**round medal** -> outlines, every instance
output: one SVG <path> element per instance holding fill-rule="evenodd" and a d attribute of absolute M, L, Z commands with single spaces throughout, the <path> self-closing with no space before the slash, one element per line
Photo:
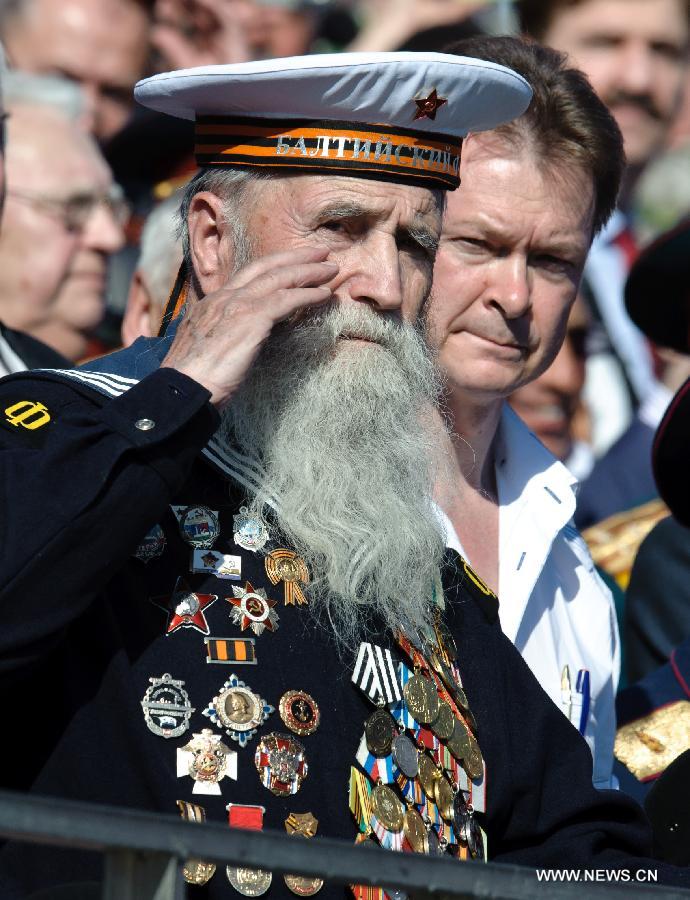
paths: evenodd
<path fill-rule="evenodd" d="M 453 803 L 453 828 L 457 836 L 461 838 L 463 834 L 463 829 L 466 818 L 469 814 L 468 807 L 464 796 L 462 790 L 458 790 L 455 795 Z"/>
<path fill-rule="evenodd" d="M 216 869 L 215 864 L 193 859 L 187 859 L 183 866 L 183 875 L 185 882 L 193 885 L 200 886 L 205 885 L 215 873 Z"/>
<path fill-rule="evenodd" d="M 279 712 L 282 720 L 291 731 L 301 736 L 310 735 L 317 730 L 320 720 L 320 710 L 314 699 L 304 691 L 292 690 L 284 693 L 279 702 Z"/>
<path fill-rule="evenodd" d="M 243 895 L 249 897 L 255 897 L 263 895 L 270 888 L 272 881 L 272 872 L 265 870 L 231 866 L 227 866 L 226 871 L 227 877 L 233 888 Z"/>
<path fill-rule="evenodd" d="M 377 708 L 367 719 L 364 726 L 367 748 L 372 755 L 380 757 L 388 756 L 391 752 L 393 740 L 397 732 L 396 722 L 385 708 Z"/>
<path fill-rule="evenodd" d="M 223 726 L 230 737 L 244 747 L 256 733 L 257 729 L 275 709 L 252 690 L 233 673 L 225 682 L 218 693 L 201 713 L 207 717 L 215 724 Z"/>
<path fill-rule="evenodd" d="M 393 832 L 399 832 L 403 829 L 404 820 L 403 807 L 401 802 L 391 788 L 383 784 L 378 784 L 373 789 L 371 796 L 371 811 L 386 829 Z"/>
<path fill-rule="evenodd" d="M 441 851 L 439 839 L 437 834 L 433 827 L 429 827 L 427 838 L 428 842 L 428 854 L 433 856 L 440 855 Z"/>
<path fill-rule="evenodd" d="M 454 685 L 453 694 L 454 698 L 460 707 L 464 710 L 468 710 L 468 700 L 463 688 L 456 683 Z"/>
<path fill-rule="evenodd" d="M 478 731 L 478 726 L 475 718 L 469 707 L 463 710 L 463 714 L 467 723 L 473 734 L 477 735 Z"/>
<path fill-rule="evenodd" d="M 430 680 L 419 674 L 414 674 L 404 686 L 403 691 L 405 701 L 412 716 L 421 724 L 427 724 L 434 720 L 438 712 L 439 699 L 435 688 Z"/>
<path fill-rule="evenodd" d="M 419 754 L 417 748 L 414 743 L 406 734 L 402 733 L 397 735 L 392 742 L 392 751 L 393 759 L 398 769 L 408 778 L 416 778 L 419 772 Z"/>
<path fill-rule="evenodd" d="M 484 859 L 484 848 L 481 830 L 473 814 L 470 812 L 465 818 L 462 828 L 461 840 L 466 843 L 472 857 L 476 859 Z"/>
<path fill-rule="evenodd" d="M 241 687 L 236 685 L 221 691 L 218 696 L 214 698 L 213 704 L 221 724 L 232 731 L 245 732 L 253 729 L 263 721 L 263 706 L 259 697 L 246 687 Z"/>
<path fill-rule="evenodd" d="M 439 617 L 435 623 L 435 628 L 436 634 L 440 648 L 447 658 L 452 662 L 457 658 L 457 645 L 453 636 L 447 625 Z"/>
<path fill-rule="evenodd" d="M 455 795 L 455 792 L 450 782 L 446 776 L 442 775 L 435 783 L 435 801 L 442 818 L 446 821 L 452 821 Z"/>
<path fill-rule="evenodd" d="M 469 753 L 463 759 L 463 766 L 471 779 L 478 779 L 482 777 L 483 773 L 483 759 L 477 743 L 473 736 L 469 734 L 470 746 Z"/>
<path fill-rule="evenodd" d="M 284 877 L 285 882 L 290 891 L 301 897 L 309 897 L 313 896 L 320 891 L 324 884 L 323 879 L 316 877 L 299 876 L 286 874 Z"/>
<path fill-rule="evenodd" d="M 461 719 L 455 719 L 453 732 L 450 739 L 449 738 L 446 745 L 456 759 L 463 760 L 470 751 L 469 733 L 464 723 Z"/>
<path fill-rule="evenodd" d="M 418 766 L 419 764 L 419 781 L 426 796 L 430 799 L 435 802 L 435 783 L 441 777 L 441 773 L 433 759 L 429 756 L 427 752 L 424 752 L 419 755 Z"/>
<path fill-rule="evenodd" d="M 218 537 L 220 532 L 218 514 L 205 506 L 191 506 L 183 510 L 179 517 L 179 527 L 181 535 L 188 544 L 195 548 L 210 548 Z"/>
<path fill-rule="evenodd" d="M 438 714 L 431 724 L 431 729 L 441 740 L 446 741 L 452 736 L 455 724 L 455 718 L 449 705 L 445 700 L 440 700 L 439 705 Z"/>
<path fill-rule="evenodd" d="M 415 808 L 411 807 L 405 812 L 403 829 L 405 837 L 410 845 L 413 851 L 419 853 L 428 853 L 428 839 L 427 830 L 421 816 Z"/>

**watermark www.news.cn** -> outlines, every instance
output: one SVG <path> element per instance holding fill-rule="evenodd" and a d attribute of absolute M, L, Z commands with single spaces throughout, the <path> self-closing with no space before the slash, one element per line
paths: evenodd
<path fill-rule="evenodd" d="M 635 870 L 627 869 L 610 870 L 606 869 L 535 869 L 538 882 L 576 882 L 621 883 L 656 883 L 658 879 L 658 873 L 656 869 L 639 869 Z"/>

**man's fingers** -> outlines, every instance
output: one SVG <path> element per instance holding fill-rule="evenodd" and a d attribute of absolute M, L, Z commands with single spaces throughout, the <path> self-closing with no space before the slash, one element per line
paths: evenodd
<path fill-rule="evenodd" d="M 287 319 L 306 307 L 318 306 L 330 301 L 333 296 L 331 290 L 326 285 L 280 290 L 273 295 L 270 310 L 270 314 L 274 324 Z"/>
<path fill-rule="evenodd" d="M 243 288 L 243 294 L 249 298 L 268 299 L 276 292 L 288 289 L 318 286 L 333 279 L 338 271 L 338 267 L 335 263 L 323 261 L 323 262 L 297 264 L 270 271 L 258 276 Z"/>
<path fill-rule="evenodd" d="M 268 255 L 253 261 L 233 275 L 226 284 L 226 288 L 233 290 L 238 290 L 251 282 L 255 278 L 273 270 L 289 267 L 295 264 L 324 261 L 329 252 L 327 247 L 303 247 Z"/>

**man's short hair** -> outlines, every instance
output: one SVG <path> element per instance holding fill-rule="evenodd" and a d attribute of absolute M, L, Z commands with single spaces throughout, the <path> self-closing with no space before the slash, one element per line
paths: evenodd
<path fill-rule="evenodd" d="M 530 150 L 553 171 L 561 170 L 565 173 L 576 167 L 592 176 L 595 195 L 595 206 L 593 220 L 593 236 L 605 225 L 614 210 L 625 164 L 622 136 L 619 127 L 582 72 L 568 66 L 565 54 L 530 41 L 512 37 L 494 37 L 486 36 L 464 40 L 451 45 L 445 52 L 482 59 L 509 67 L 525 77 L 533 88 L 533 98 L 526 112 L 518 118 L 497 128 L 493 131 Z"/>
<path fill-rule="evenodd" d="M 542 40 L 558 13 L 562 10 L 580 5 L 586 0 L 520 0 L 516 5 L 521 31 L 537 40 Z M 690 23 L 690 0 L 680 0 L 683 7 Z"/>

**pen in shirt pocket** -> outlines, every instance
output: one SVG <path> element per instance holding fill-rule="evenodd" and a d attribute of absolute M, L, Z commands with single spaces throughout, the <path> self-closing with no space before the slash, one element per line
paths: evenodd
<path fill-rule="evenodd" d="M 572 696 L 570 674 L 569 666 L 566 664 L 563 668 L 561 678 L 561 698 L 563 711 L 568 719 L 571 720 L 572 706 Z"/>
<path fill-rule="evenodd" d="M 575 698 L 577 698 L 578 714 L 578 718 L 573 717 L 572 721 L 583 736 L 586 730 L 588 720 L 590 705 L 590 674 L 588 669 L 579 669 L 577 677 L 575 691 Z"/>

